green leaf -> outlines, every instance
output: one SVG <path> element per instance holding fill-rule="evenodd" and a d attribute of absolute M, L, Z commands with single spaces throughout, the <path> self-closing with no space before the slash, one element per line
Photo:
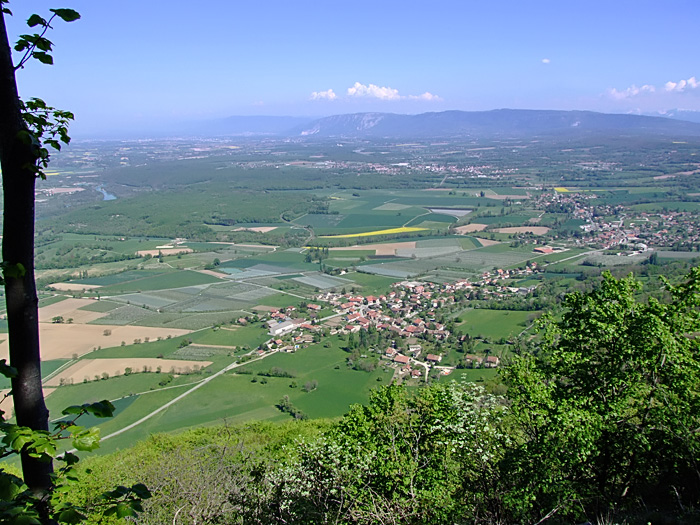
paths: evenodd
<path fill-rule="evenodd" d="M 13 525 L 42 525 L 40 520 L 35 517 L 31 515 L 27 514 L 23 514 L 21 515 L 13 516 L 12 521 Z"/>
<path fill-rule="evenodd" d="M 34 58 L 43 63 L 49 65 L 53 65 L 53 57 L 45 52 L 41 51 L 37 51 L 32 54 Z"/>
<path fill-rule="evenodd" d="M 91 451 L 99 448 L 100 431 L 99 428 L 94 427 L 75 434 L 73 437 L 72 443 L 75 448 L 80 451 Z"/>
<path fill-rule="evenodd" d="M 85 428 L 81 426 L 75 425 L 70 425 L 65 428 L 65 429 L 68 433 L 72 435 L 76 435 L 85 430 Z"/>
<path fill-rule="evenodd" d="M 20 52 L 30 47 L 31 44 L 30 44 L 28 40 L 24 38 L 20 38 L 17 42 L 14 47 L 14 50 Z"/>
<path fill-rule="evenodd" d="M 140 499 L 148 499 L 152 497 L 152 495 L 150 491 L 146 485 L 142 483 L 137 483 L 131 487 L 131 491 Z"/>
<path fill-rule="evenodd" d="M 0 363 L 0 374 L 10 379 L 16 377 L 18 373 L 16 368 L 6 364 L 6 360 L 1 358 Z"/>
<path fill-rule="evenodd" d="M 9 501 L 14 500 L 17 495 L 23 491 L 26 487 L 23 482 L 19 477 L 3 472 L 0 476 L 0 500 L 5 501 Z"/>
<path fill-rule="evenodd" d="M 66 22 L 72 22 L 81 18 L 80 14 L 76 11 L 72 9 L 64 8 L 57 9 L 50 9 L 54 14 Z"/>
<path fill-rule="evenodd" d="M 47 25 L 47 21 L 43 18 L 40 16 L 36 14 L 32 14 L 27 21 L 27 25 L 30 27 L 34 27 L 38 25 L 45 26 Z"/>
<path fill-rule="evenodd" d="M 110 491 L 104 492 L 101 497 L 101 499 L 106 500 L 115 499 L 123 497 L 131 491 L 127 487 L 120 485 L 114 489 Z"/>
<path fill-rule="evenodd" d="M 130 503 L 126 502 L 121 502 L 116 505 L 116 514 L 118 518 L 135 517 L 137 516 L 136 512 Z"/>
<path fill-rule="evenodd" d="M 80 462 L 80 458 L 71 452 L 66 452 L 64 455 L 59 458 L 63 461 L 65 461 L 66 465 L 75 465 L 79 460 Z"/>
<path fill-rule="evenodd" d="M 82 522 L 87 517 L 81 513 L 74 508 L 70 508 L 60 512 L 57 517 L 57 520 L 62 523 L 75 524 Z"/>
<path fill-rule="evenodd" d="M 103 401 L 92 403 L 93 404 L 84 405 L 88 413 L 92 414 L 96 417 L 101 418 L 113 417 L 114 412 L 115 408 L 111 402 L 107 400 L 101 400 Z"/>
<path fill-rule="evenodd" d="M 20 263 L 16 263 L 2 262 L 0 265 L 1 269 L 2 267 L 4 278 L 19 278 L 23 277 L 26 273 L 25 267 Z"/>
<path fill-rule="evenodd" d="M 83 406 L 73 405 L 75 406 L 70 406 L 66 408 L 62 411 L 62 415 L 78 414 L 79 415 L 86 412 L 84 404 Z"/>
<path fill-rule="evenodd" d="M 36 47 L 42 51 L 50 51 L 52 48 L 52 42 L 46 38 L 39 35 L 32 35 L 32 37 L 27 39 L 33 42 Z M 34 57 L 37 53 L 33 53 Z"/>

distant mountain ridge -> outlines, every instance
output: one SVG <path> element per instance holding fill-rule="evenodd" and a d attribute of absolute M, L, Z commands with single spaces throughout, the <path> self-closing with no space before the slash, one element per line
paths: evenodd
<path fill-rule="evenodd" d="M 407 115 L 387 113 L 362 113 L 330 116 L 316 120 L 290 131 L 292 135 L 302 137 L 395 138 L 439 138 L 477 136 L 508 136 L 599 133 L 653 135 L 677 135 L 700 136 L 700 124 L 668 118 L 625 114 L 607 114 L 588 111 L 532 110 L 499 109 L 479 112 L 453 111 Z"/>
<path fill-rule="evenodd" d="M 700 123 L 700 111 L 689 110 L 679 109 L 671 109 L 663 112 L 653 113 L 645 113 L 645 115 L 652 116 L 657 116 L 672 119 L 687 121 L 691 122 Z"/>

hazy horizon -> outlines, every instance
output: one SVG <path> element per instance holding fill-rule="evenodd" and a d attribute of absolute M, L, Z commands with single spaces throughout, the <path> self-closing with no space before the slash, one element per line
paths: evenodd
<path fill-rule="evenodd" d="M 528 3 L 504 1 L 489 5 L 439 0 L 428 5 L 416 2 L 366 2 L 319 5 L 314 2 L 228 2 L 208 0 L 194 8 L 182 1 L 121 2 L 120 6 L 87 0 L 74 0 L 59 6 L 47 0 L 9 4 L 15 15 L 6 19 L 12 40 L 29 30 L 23 22 L 33 11 L 46 16 L 50 7 L 74 7 L 83 17 L 73 24 L 56 23 L 48 36 L 54 43 L 54 67 L 33 63 L 17 73 L 21 97 L 41 97 L 52 105 L 75 112 L 74 135 L 110 134 L 234 116 L 302 116 L 311 118 L 368 111 L 412 114 L 450 110 L 478 111 L 502 108 L 584 110 L 612 113 L 658 113 L 676 108 L 700 111 L 700 75 L 695 64 L 700 45 L 693 37 L 700 5 L 690 1 L 654 2 L 624 1 L 612 3 L 595 0 L 581 5 L 550 1 Z"/>

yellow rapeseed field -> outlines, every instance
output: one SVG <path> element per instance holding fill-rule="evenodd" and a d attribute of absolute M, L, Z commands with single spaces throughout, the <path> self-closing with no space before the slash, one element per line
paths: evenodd
<path fill-rule="evenodd" d="M 336 235 L 326 236 L 322 236 L 319 238 L 342 238 L 363 237 L 379 235 L 383 235 L 401 233 L 423 231 L 427 228 L 411 227 L 401 227 L 397 228 L 387 229 L 361 233 L 351 234 Z"/>

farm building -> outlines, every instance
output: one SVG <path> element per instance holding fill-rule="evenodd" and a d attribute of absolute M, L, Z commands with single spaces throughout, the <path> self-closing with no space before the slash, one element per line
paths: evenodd
<path fill-rule="evenodd" d="M 409 363 L 409 357 L 401 354 L 397 354 L 394 358 L 394 362 L 399 364 L 403 364 L 405 365 Z"/>
<path fill-rule="evenodd" d="M 291 321 L 285 321 L 272 326 L 269 331 L 269 334 L 273 336 L 278 336 L 283 335 L 292 331 L 297 326 Z"/>

